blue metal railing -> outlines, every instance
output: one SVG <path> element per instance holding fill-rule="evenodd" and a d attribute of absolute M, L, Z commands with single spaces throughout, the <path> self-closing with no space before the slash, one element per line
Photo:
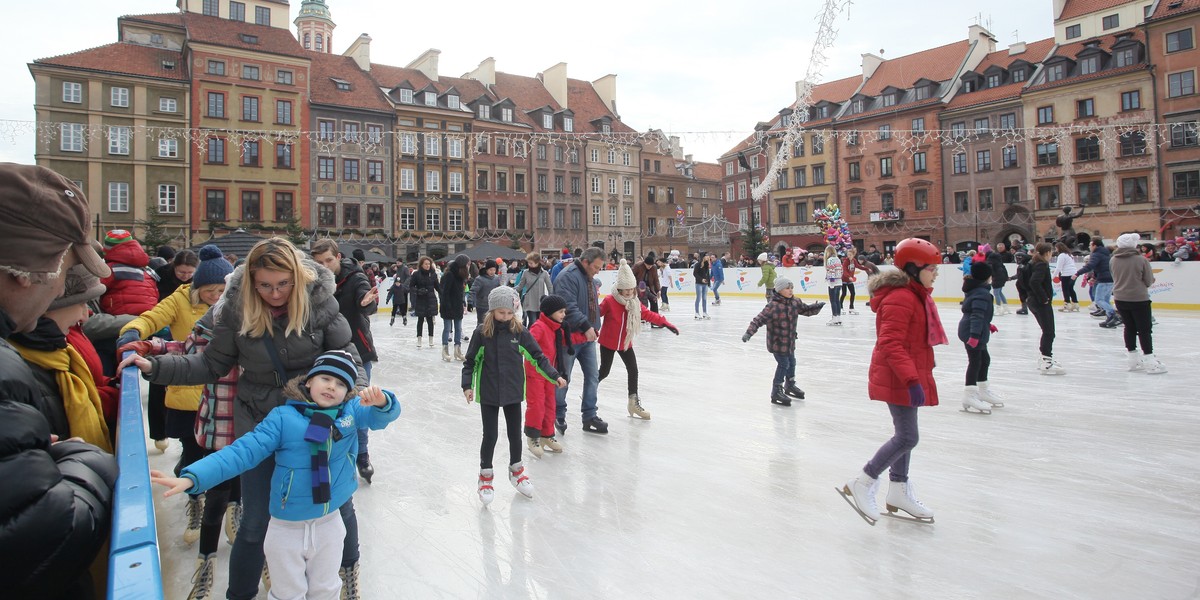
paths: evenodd
<path fill-rule="evenodd" d="M 149 476 L 148 459 L 143 422 L 140 389 L 140 374 L 136 367 L 130 366 L 121 373 L 121 393 L 117 423 L 118 430 L 116 451 L 119 473 L 114 497 L 113 518 L 110 546 L 108 587 L 107 596 L 109 600 L 163 600 L 163 583 L 156 530 L 152 488 Z"/>

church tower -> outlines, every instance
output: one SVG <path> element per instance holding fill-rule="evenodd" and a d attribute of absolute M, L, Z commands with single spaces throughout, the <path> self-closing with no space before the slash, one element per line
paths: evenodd
<path fill-rule="evenodd" d="M 336 26 L 331 17 L 330 12 L 324 0 L 303 0 L 298 16 L 293 23 L 297 26 L 297 38 L 302 44 L 305 49 L 326 53 L 332 53 L 332 31 Z"/>

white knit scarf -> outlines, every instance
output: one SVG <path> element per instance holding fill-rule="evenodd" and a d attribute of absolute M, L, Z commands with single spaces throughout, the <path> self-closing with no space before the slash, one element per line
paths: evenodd
<path fill-rule="evenodd" d="M 616 300 L 626 308 L 626 333 L 625 338 L 626 342 L 624 347 L 617 350 L 625 350 L 632 347 L 633 339 L 641 331 L 641 312 L 642 306 L 636 294 L 628 298 L 624 296 L 614 286 L 612 293 Z"/>

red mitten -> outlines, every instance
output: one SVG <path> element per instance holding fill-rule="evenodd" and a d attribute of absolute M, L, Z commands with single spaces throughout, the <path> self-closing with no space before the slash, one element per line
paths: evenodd
<path fill-rule="evenodd" d="M 967 345 L 972 348 L 976 348 L 977 347 L 979 343 L 979 339 L 974 337 L 972 337 L 967 341 Z"/>
<path fill-rule="evenodd" d="M 123 356 L 127 351 L 132 351 L 141 356 L 153 355 L 159 353 L 155 350 L 161 350 L 161 342 L 158 342 L 158 348 L 155 347 L 155 341 L 147 340 L 140 340 L 123 345 L 118 350 L 118 356 Z"/>
<path fill-rule="evenodd" d="M 993 324 L 989 324 L 989 329 L 991 333 L 995 333 L 998 332 L 998 328 Z"/>

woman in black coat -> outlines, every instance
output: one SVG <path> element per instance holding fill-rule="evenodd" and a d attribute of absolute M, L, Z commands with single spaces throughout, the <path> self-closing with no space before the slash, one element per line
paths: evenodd
<path fill-rule="evenodd" d="M 428 339 L 429 347 L 433 347 L 434 323 L 433 318 L 438 312 L 439 279 L 433 267 L 433 260 L 427 256 L 421 256 L 418 262 L 418 269 L 413 271 L 408 281 L 408 286 L 412 296 L 412 306 L 414 315 L 417 319 L 417 341 L 419 349 L 423 330 L 423 323 L 428 322 L 429 328 Z"/>
<path fill-rule="evenodd" d="M 986 254 L 986 262 L 992 270 L 992 293 L 995 298 L 996 304 L 999 308 L 998 314 L 1003 315 L 1011 312 L 1008 308 L 1007 300 L 1004 294 L 1003 289 L 1009 278 L 1006 268 L 1003 262 L 1003 256 L 994 250 L 989 250 Z"/>
<path fill-rule="evenodd" d="M 447 265 L 441 281 L 441 303 L 439 311 L 440 315 L 443 320 L 442 351 L 443 360 L 450 361 L 449 347 L 451 336 L 451 328 L 453 328 L 453 342 L 455 350 L 455 360 L 460 362 L 464 359 L 461 351 L 462 333 L 462 322 L 466 309 L 465 289 L 469 274 L 470 259 L 464 254 L 459 254 Z"/>

